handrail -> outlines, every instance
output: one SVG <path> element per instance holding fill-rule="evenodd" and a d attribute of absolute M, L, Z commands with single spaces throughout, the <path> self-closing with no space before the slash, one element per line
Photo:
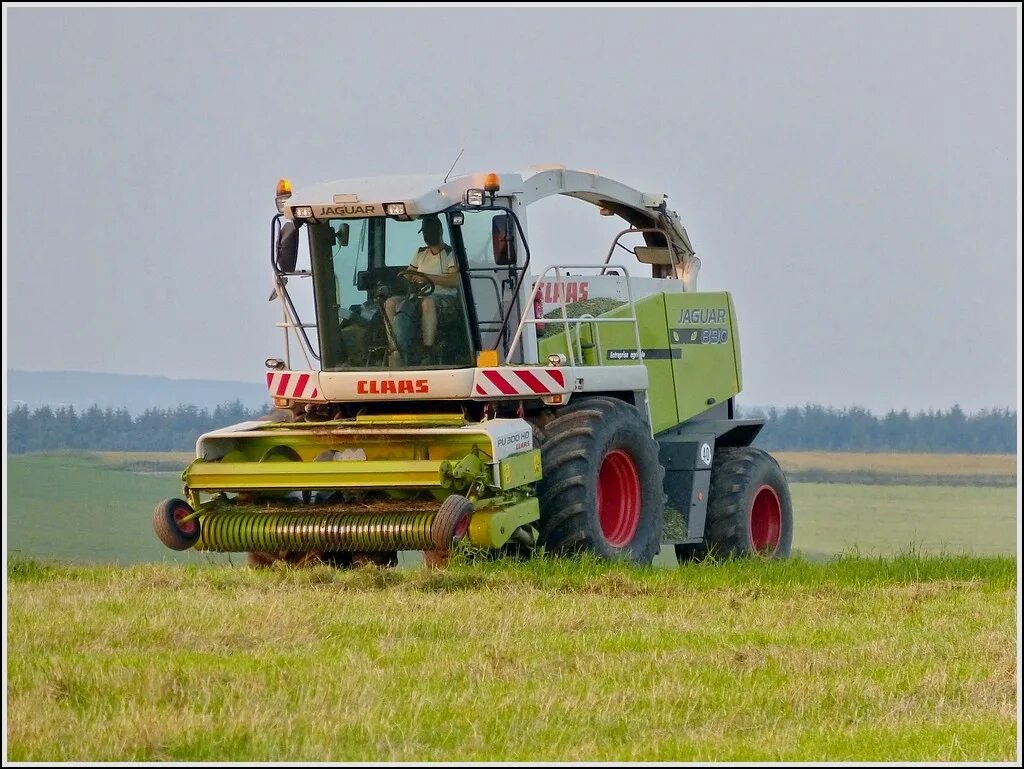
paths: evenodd
<path fill-rule="evenodd" d="M 320 356 L 314 351 L 305 329 L 310 326 L 302 322 L 286 288 L 286 281 L 288 276 L 305 277 L 312 277 L 311 271 L 300 270 L 290 272 L 282 271 L 276 263 L 276 247 L 281 225 L 282 214 L 278 213 L 271 220 L 271 238 L 270 259 L 274 277 L 274 290 L 282 306 L 283 322 L 274 325 L 284 328 L 285 356 L 286 366 L 291 370 L 291 348 L 289 330 L 294 333 L 309 370 L 315 369 L 310 358 L 320 361 Z"/>
<path fill-rule="evenodd" d="M 305 332 L 307 328 L 317 328 L 316 324 L 304 323 L 297 317 L 292 317 L 291 312 L 295 308 L 289 306 L 290 302 L 284 301 L 288 290 L 279 282 L 275 287 L 282 307 L 283 321 L 276 323 L 275 327 L 283 329 L 285 348 L 285 364 L 288 369 L 292 370 L 291 357 L 290 331 L 294 334 L 306 363 L 307 370 L 313 370 L 317 368 L 312 364 L 311 357 L 319 361 L 319 356 L 314 352 Z"/>
<path fill-rule="evenodd" d="M 628 269 L 623 264 L 605 264 L 562 265 L 551 265 L 536 279 L 525 307 L 531 308 L 524 313 L 506 353 L 505 362 L 509 364 L 517 347 L 521 342 L 522 333 L 526 325 L 557 323 L 564 325 L 570 366 L 576 366 L 576 356 L 569 327 L 569 323 L 575 323 L 578 329 L 583 322 L 594 323 L 631 322 L 633 326 L 638 363 L 643 360 L 638 323 Z M 593 317 L 584 321 L 579 318 L 568 318 L 566 308 L 566 293 L 560 270 L 579 269 L 601 269 L 609 266 L 623 270 L 627 292 L 627 304 L 633 314 L 624 318 L 613 318 Z M 553 271 L 562 318 L 533 318 L 527 316 L 532 310 L 537 293 L 548 273 Z M 583 356 L 580 334 L 576 333 L 579 346 L 581 363 Z"/>

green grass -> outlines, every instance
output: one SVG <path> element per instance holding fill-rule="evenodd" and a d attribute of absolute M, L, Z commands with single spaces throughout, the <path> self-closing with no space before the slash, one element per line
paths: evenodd
<path fill-rule="evenodd" d="M 964 552 L 981 555 L 1012 554 L 1017 553 L 1017 497 L 1015 488 L 915 486 L 874 486 L 847 484 L 809 484 L 792 484 L 795 524 L 794 545 L 801 550 L 829 554 L 854 550 L 873 555 L 894 554 L 911 547 L 922 553 Z"/>
<path fill-rule="evenodd" d="M 883 561 L 847 557 L 830 562 L 734 562 L 659 571 L 585 560 L 456 565 L 448 570 L 251 570 L 222 567 L 149 565 L 123 568 L 14 562 L 8 567 L 8 759 L 16 761 L 800 761 L 1012 761 L 1016 751 L 1016 564 L 1012 558 L 898 557 Z"/>
<path fill-rule="evenodd" d="M 8 457 L 8 552 L 34 557 L 78 561 L 198 563 L 226 563 L 230 557 L 221 554 L 175 553 L 161 546 L 152 531 L 149 517 L 157 501 L 181 494 L 180 471 L 187 461 L 186 455 L 104 454 L 15 455 Z M 1015 488 L 914 486 L 793 483 L 792 488 L 795 516 L 794 548 L 817 558 L 855 550 L 871 555 L 899 553 L 911 547 L 922 553 L 1016 554 L 1016 492 Z M 130 468 L 176 466 L 178 472 L 136 472 Z M 670 549 L 665 548 L 655 563 L 666 567 L 674 563 Z M 403 564 L 418 563 L 417 558 L 403 554 Z M 231 559 L 239 564 L 244 558 L 235 554 Z"/>
<path fill-rule="evenodd" d="M 81 453 L 45 454 L 7 456 L 8 553 L 75 561 L 110 561 L 124 563 L 157 562 L 181 563 L 214 560 L 224 561 L 227 557 L 193 552 L 176 553 L 165 548 L 153 534 L 150 519 L 154 506 L 165 497 L 180 496 L 182 489 L 181 472 L 188 460 L 178 463 L 176 472 L 139 472 L 125 469 L 122 463 L 136 464 L 138 457 Z M 175 462 L 173 457 L 155 453 L 153 462 Z"/>

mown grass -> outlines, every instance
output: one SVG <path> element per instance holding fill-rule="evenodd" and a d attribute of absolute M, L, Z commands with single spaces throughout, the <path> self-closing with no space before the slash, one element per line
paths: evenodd
<path fill-rule="evenodd" d="M 885 560 L 845 557 L 824 564 L 804 561 L 695 564 L 675 570 L 639 569 L 587 559 L 458 564 L 447 570 L 254 570 L 194 566 L 82 567 L 15 560 L 8 570 L 8 759 L 20 761 L 483 761 L 1012 761 L 1016 744 L 1015 612 L 1016 564 L 1012 558 L 907 556 Z"/>

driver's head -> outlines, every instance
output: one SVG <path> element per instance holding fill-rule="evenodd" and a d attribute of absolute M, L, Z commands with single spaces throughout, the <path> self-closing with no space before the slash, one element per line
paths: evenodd
<path fill-rule="evenodd" d="M 438 216 L 429 216 L 422 219 L 421 231 L 425 242 L 427 246 L 435 247 L 441 245 L 442 241 L 442 226 Z"/>

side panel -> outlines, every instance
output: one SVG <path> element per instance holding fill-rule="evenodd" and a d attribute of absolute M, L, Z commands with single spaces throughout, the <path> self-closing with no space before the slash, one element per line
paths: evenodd
<path fill-rule="evenodd" d="M 667 497 L 663 543 L 699 543 L 704 539 L 711 470 L 715 451 L 723 447 L 748 445 L 763 425 L 763 420 L 711 419 L 699 418 L 658 435 L 660 462 L 665 469 L 664 488 Z"/>
<path fill-rule="evenodd" d="M 667 327 L 672 359 L 678 414 L 677 423 L 683 422 L 736 395 L 740 390 L 739 352 L 731 296 L 726 292 L 664 294 Z"/>
<path fill-rule="evenodd" d="M 674 383 L 673 357 L 681 354 L 678 347 L 674 352 L 670 345 L 665 319 L 666 294 L 660 293 L 635 302 L 644 362 L 649 378 L 648 388 L 653 431 L 659 433 L 679 423 L 676 401 L 676 387 Z M 590 323 L 583 321 L 580 326 L 579 336 L 582 346 L 585 364 L 605 367 L 636 366 L 636 343 L 632 322 Z M 566 335 L 560 332 L 558 324 L 547 324 L 545 337 L 538 343 L 542 361 L 551 353 L 567 354 Z M 629 317 L 628 307 L 623 306 L 604 313 L 600 317 Z M 571 325 L 573 345 L 577 343 L 576 327 Z"/>
<path fill-rule="evenodd" d="M 706 433 L 692 433 L 684 437 L 666 437 L 659 440 L 660 447 L 659 456 L 661 463 L 665 468 L 664 487 L 667 498 L 665 513 L 666 523 L 663 538 L 665 543 L 700 542 L 704 538 L 707 507 L 712 463 L 716 437 L 714 431 Z"/>

